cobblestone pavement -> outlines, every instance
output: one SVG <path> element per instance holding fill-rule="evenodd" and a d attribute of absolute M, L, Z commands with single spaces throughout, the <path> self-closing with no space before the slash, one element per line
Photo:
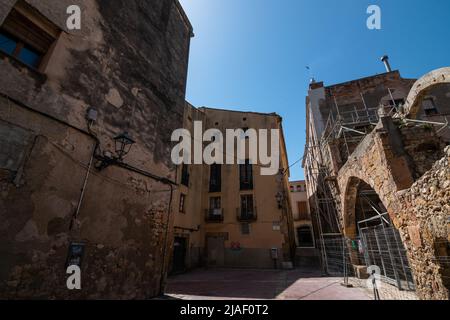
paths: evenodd
<path fill-rule="evenodd" d="M 414 291 L 398 290 L 395 286 L 382 282 L 380 287 L 378 291 L 381 300 L 419 300 L 415 292 Z M 366 280 L 363 280 L 354 278 L 350 278 L 349 283 L 355 287 L 363 288 L 369 294 L 373 296 L 373 289 L 369 289 L 366 284 Z"/>
<path fill-rule="evenodd" d="M 373 300 L 373 294 L 367 289 L 360 287 L 347 288 L 341 285 L 343 278 L 321 277 L 320 273 L 314 271 L 296 270 L 271 270 L 237 269 L 198 269 L 185 274 L 169 277 L 165 295 L 172 298 L 191 300 L 216 299 L 234 300 L 247 299 L 328 300 Z"/>

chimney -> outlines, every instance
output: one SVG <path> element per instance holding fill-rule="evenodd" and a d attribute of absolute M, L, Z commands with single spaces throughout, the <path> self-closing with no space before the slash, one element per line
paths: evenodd
<path fill-rule="evenodd" d="M 384 64 L 386 68 L 387 72 L 392 72 L 392 71 L 389 61 L 389 57 L 386 55 L 382 57 L 381 60 Z"/>
<path fill-rule="evenodd" d="M 322 88 L 324 84 L 323 82 L 318 82 L 314 80 L 315 81 L 311 81 L 309 87 L 310 90 L 314 90 L 320 88 Z"/>

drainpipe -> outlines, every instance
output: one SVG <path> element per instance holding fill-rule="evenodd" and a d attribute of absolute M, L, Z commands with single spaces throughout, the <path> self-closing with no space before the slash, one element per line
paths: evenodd
<path fill-rule="evenodd" d="M 92 138 L 95 142 L 93 150 L 91 156 L 81 192 L 76 211 L 73 216 L 69 227 L 69 231 L 72 230 L 74 220 L 75 220 L 79 213 L 87 184 L 88 179 L 89 177 L 96 151 L 100 145 L 100 141 L 91 131 L 88 124 L 88 131 L 86 131 L 58 118 L 44 112 L 35 109 L 25 104 L 20 101 L 15 99 L 4 93 L 0 92 L 0 97 L 3 97 L 9 101 L 13 102 L 20 107 L 44 117 L 52 120 L 68 127 Z"/>
<path fill-rule="evenodd" d="M 170 189 L 170 196 L 167 215 L 166 224 L 165 236 L 163 250 L 163 255 L 162 253 L 163 258 L 160 277 L 160 280 L 159 295 L 163 295 L 164 293 L 164 289 L 163 291 L 165 279 L 166 263 L 166 256 L 168 236 L 169 231 L 170 215 L 172 211 L 171 209 L 173 196 L 173 184 L 169 183 Z"/>
<path fill-rule="evenodd" d="M 79 214 L 84 196 L 87 184 L 90 174 L 94 158 L 95 158 L 95 154 L 98 148 L 99 144 L 99 140 L 95 137 L 96 140 L 93 149 L 89 163 L 88 167 L 83 184 L 83 185 L 80 196 L 77 206 L 77 208 L 73 216 L 70 225 L 69 230 L 70 232 L 73 228 L 74 222 L 75 222 Z"/>
<path fill-rule="evenodd" d="M 13 101 L 18 106 L 45 117 L 64 125 L 92 138 L 95 142 L 84 181 L 77 207 L 69 227 L 69 231 L 73 229 L 73 224 L 79 214 L 90 174 L 93 162 L 96 156 L 96 152 L 100 146 L 100 142 L 97 136 L 90 131 L 90 128 L 88 124 L 88 131 L 86 131 L 58 118 L 28 106 L 4 93 L 0 92 L 0 97 L 3 97 L 9 101 Z M 123 163 L 116 163 L 115 165 L 153 179 L 162 183 L 170 186 L 170 197 L 166 224 L 165 237 L 165 245 L 163 249 L 163 265 L 161 269 L 161 278 L 159 291 L 162 292 L 162 285 L 164 284 L 165 260 L 166 250 L 168 237 L 170 217 L 173 195 L 173 187 L 177 183 L 164 177 L 161 177 L 145 171 Z"/>
<path fill-rule="evenodd" d="M 392 72 L 392 69 L 389 62 L 389 57 L 386 55 L 382 57 L 381 60 L 384 64 L 387 72 Z"/>

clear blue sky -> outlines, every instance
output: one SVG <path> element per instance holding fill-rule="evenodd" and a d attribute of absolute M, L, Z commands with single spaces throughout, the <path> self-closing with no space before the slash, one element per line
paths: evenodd
<path fill-rule="evenodd" d="M 416 78 L 434 69 L 450 65 L 450 0 L 371 0 L 321 0 L 180 0 L 193 25 L 195 36 L 192 40 L 190 58 L 187 99 L 197 107 L 204 106 L 245 111 L 276 112 L 282 116 L 290 163 L 294 162 L 302 156 L 305 142 L 305 98 L 309 81 L 311 75 L 328 85 L 384 72 L 380 57 L 386 53 L 390 56 L 392 67 L 400 70 L 403 77 Z M 382 12 L 382 30 L 371 31 L 366 28 L 367 8 L 371 4 L 380 5 Z M 302 166 L 298 164 L 291 168 L 291 180 L 304 178 Z M 305 69 L 310 66 L 311 74 Z"/>

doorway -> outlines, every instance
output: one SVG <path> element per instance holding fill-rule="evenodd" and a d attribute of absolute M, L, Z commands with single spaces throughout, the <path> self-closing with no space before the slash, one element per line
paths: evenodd
<path fill-rule="evenodd" d="M 218 236 L 208 236 L 207 239 L 207 265 L 211 267 L 220 267 L 224 266 L 225 262 L 225 247 L 224 243 L 225 241 L 224 237 Z"/>
<path fill-rule="evenodd" d="M 182 273 L 186 271 L 186 255 L 187 243 L 187 239 L 183 237 L 175 237 L 174 241 L 173 262 L 172 273 L 176 274 L 177 273 Z"/>
<path fill-rule="evenodd" d="M 310 226 L 309 225 L 305 225 L 297 228 L 297 237 L 298 247 L 303 248 L 315 248 L 314 243 L 312 231 Z"/>

